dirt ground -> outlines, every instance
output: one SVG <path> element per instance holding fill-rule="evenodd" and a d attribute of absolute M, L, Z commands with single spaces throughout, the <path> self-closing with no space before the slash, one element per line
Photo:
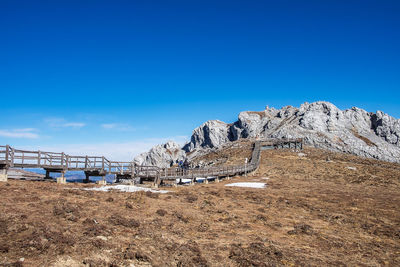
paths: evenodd
<path fill-rule="evenodd" d="M 323 265 L 340 266 L 400 266 L 400 165 L 307 148 L 299 156 L 296 152 L 272 150 L 262 152 L 262 164 L 256 172 L 249 176 L 215 183 L 167 188 L 171 192 L 164 194 L 139 192 L 135 193 L 86 191 L 77 189 L 94 185 L 71 184 L 63 185 L 47 182 L 15 181 L 0 184 L 0 266 L 288 266 L 319 266 Z M 264 189 L 225 187 L 225 184 L 240 181 L 261 181 L 268 184 Z"/>

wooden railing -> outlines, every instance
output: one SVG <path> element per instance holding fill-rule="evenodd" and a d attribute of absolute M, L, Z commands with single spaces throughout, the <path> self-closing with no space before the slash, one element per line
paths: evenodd
<path fill-rule="evenodd" d="M 195 168 L 188 169 L 176 168 L 170 168 L 160 169 L 159 173 L 159 177 L 155 177 L 155 183 L 160 183 L 164 180 L 181 179 L 190 179 L 194 181 L 195 179 L 200 177 L 205 179 L 219 177 L 225 177 L 230 176 L 241 175 L 249 173 L 255 171 L 258 167 L 260 163 L 261 147 L 260 141 L 255 141 L 252 154 L 250 161 L 246 162 L 242 165 L 226 166 L 215 167 Z"/>
<path fill-rule="evenodd" d="M 42 168 L 57 171 L 77 170 L 86 171 L 98 171 L 99 173 L 112 174 L 134 174 L 135 171 L 134 162 L 123 162 L 111 161 L 103 156 L 72 156 L 62 152 L 60 153 L 40 151 L 32 151 L 15 149 L 7 145 L 5 146 L 0 146 L 0 168 L 18 167 L 27 168 Z M 153 170 L 155 166 L 141 166 L 142 173 L 146 168 Z"/>
<path fill-rule="evenodd" d="M 146 178 L 154 178 L 154 183 L 159 183 L 163 180 L 183 179 L 184 178 L 194 179 L 200 176 L 204 178 L 217 176 L 222 177 L 247 174 L 257 169 L 260 163 L 261 146 L 264 141 L 255 141 L 250 161 L 241 165 L 184 169 L 182 168 L 161 168 L 154 166 L 142 166 L 136 165 L 132 162 L 125 162 L 111 161 L 102 156 L 71 156 L 63 152 L 59 153 L 54 152 L 36 151 L 18 150 L 13 148 L 8 145 L 4 146 L 0 146 L 0 169 L 7 169 L 11 167 L 32 168 L 43 168 L 47 170 L 63 172 L 70 170 L 76 170 L 88 172 L 95 172 L 100 175 L 113 174 L 127 176 L 131 178 L 137 177 Z M 283 139 L 272 144 L 276 148 L 288 146 L 290 148 L 292 143 L 297 148 L 302 148 L 302 140 L 287 140 Z"/>

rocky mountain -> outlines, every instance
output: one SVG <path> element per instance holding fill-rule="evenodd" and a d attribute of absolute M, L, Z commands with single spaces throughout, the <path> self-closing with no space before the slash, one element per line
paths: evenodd
<path fill-rule="evenodd" d="M 170 141 L 164 144 L 155 146 L 148 152 L 143 153 L 134 158 L 134 163 L 138 165 L 153 166 L 157 166 L 162 168 L 166 168 L 171 166 L 177 163 L 182 160 L 186 160 L 186 154 L 184 150 L 182 150 L 180 146 L 176 143 L 172 141 Z"/>
<path fill-rule="evenodd" d="M 312 103 L 304 103 L 299 108 L 288 106 L 278 109 L 268 107 L 263 111 L 257 112 L 249 111 L 241 112 L 236 122 L 230 124 L 215 120 L 208 121 L 194 130 L 190 141 L 179 152 L 180 158 L 191 157 L 205 150 L 216 149 L 229 142 L 235 141 L 241 138 L 304 138 L 306 145 L 310 146 L 372 158 L 393 162 L 400 162 L 400 120 L 396 119 L 381 111 L 373 113 L 355 107 L 345 110 L 341 110 L 329 102 L 320 101 Z M 170 163 L 169 156 L 158 155 L 156 158 L 150 159 L 146 162 L 151 162 L 159 166 L 163 164 L 162 159 L 166 158 Z M 154 157 L 150 153 L 145 153 L 146 157 Z"/>
<path fill-rule="evenodd" d="M 201 148 L 217 148 L 226 143 L 232 141 L 230 137 L 230 125 L 218 120 L 211 120 L 204 123 L 193 131 L 190 142 L 186 144 L 183 148 L 186 152 L 190 152 L 196 149 Z"/>

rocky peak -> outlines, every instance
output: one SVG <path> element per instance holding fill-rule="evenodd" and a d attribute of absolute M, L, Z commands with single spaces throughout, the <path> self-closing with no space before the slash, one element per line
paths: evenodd
<path fill-rule="evenodd" d="M 391 161 L 400 162 L 400 152 L 399 148 L 400 138 L 400 121 L 382 112 L 372 113 L 355 107 L 345 110 L 341 110 L 331 103 L 324 101 L 309 103 L 303 103 L 300 107 L 286 106 L 280 109 L 271 108 L 267 106 L 265 110 L 260 112 L 246 111 L 240 113 L 237 121 L 229 125 L 219 121 L 217 126 L 213 129 L 214 124 L 202 125 L 194 131 L 190 143 L 191 150 L 201 148 L 213 148 L 220 147 L 227 142 L 237 140 L 241 138 L 304 138 L 308 145 L 338 151 L 352 153 L 357 155 Z M 197 140 L 214 140 L 201 142 Z"/>
<path fill-rule="evenodd" d="M 309 103 L 305 102 L 299 107 L 288 106 L 278 109 L 267 106 L 264 111 L 257 112 L 251 111 L 240 112 L 237 121 L 230 124 L 217 120 L 211 120 L 204 123 L 193 131 L 190 141 L 181 150 L 176 143 L 168 143 L 161 146 L 157 146 L 148 152 L 137 157 L 137 162 L 153 163 L 159 166 L 165 166 L 173 164 L 176 160 L 186 158 L 186 153 L 190 152 L 190 158 L 212 149 L 217 149 L 232 141 L 244 138 L 303 138 L 307 145 L 334 151 L 350 153 L 361 156 L 396 162 L 400 162 L 400 120 L 396 119 L 381 111 L 374 113 L 355 107 L 345 110 L 341 110 L 331 103 L 323 101 Z"/>
<path fill-rule="evenodd" d="M 393 144 L 399 147 L 400 145 L 400 119 L 396 119 L 381 111 L 377 111 L 377 113 L 371 115 L 371 127 L 375 132 L 375 133 L 389 143 Z"/>
<path fill-rule="evenodd" d="M 198 127 L 193 131 L 190 142 L 184 146 L 184 150 L 188 152 L 192 151 L 197 148 L 215 148 L 229 141 L 229 125 L 221 121 L 217 120 L 209 120 Z"/>
<path fill-rule="evenodd" d="M 134 158 L 134 163 L 138 165 L 153 166 L 157 166 L 163 168 L 168 168 L 182 160 L 183 161 L 187 158 L 185 153 L 178 144 L 172 141 L 168 141 L 167 143 L 155 146 L 148 152 L 143 153 Z"/>

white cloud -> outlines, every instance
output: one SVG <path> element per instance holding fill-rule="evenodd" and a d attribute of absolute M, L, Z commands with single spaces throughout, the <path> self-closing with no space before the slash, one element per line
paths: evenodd
<path fill-rule="evenodd" d="M 70 123 L 65 123 L 60 126 L 65 127 L 79 128 L 83 127 L 87 124 L 79 122 L 78 122 L 68 122 Z"/>
<path fill-rule="evenodd" d="M 133 131 L 136 129 L 134 128 L 128 124 L 122 123 L 105 123 L 100 126 L 104 129 L 110 130 L 113 129 L 120 131 Z"/>
<path fill-rule="evenodd" d="M 35 150 L 39 150 L 57 152 L 64 152 L 69 155 L 92 156 L 105 156 L 107 159 L 115 161 L 131 161 L 137 155 L 141 153 L 146 152 L 155 145 L 164 143 L 170 140 L 174 141 L 181 145 L 183 145 L 189 138 L 185 136 L 178 136 L 170 138 L 159 138 L 145 139 L 132 142 L 121 142 L 119 143 L 113 142 L 90 144 L 65 144 L 46 146 L 35 146 L 23 147 L 19 149 Z"/>
<path fill-rule="evenodd" d="M 4 130 L 0 130 L 0 136 L 4 137 L 13 138 L 17 138 L 34 139 L 39 138 L 39 135 L 33 131 L 36 131 L 36 129 L 30 128 L 23 128 L 25 129 L 20 129 Z"/>
<path fill-rule="evenodd" d="M 14 129 L 14 131 L 21 132 L 30 132 L 37 131 L 37 129 L 33 128 L 23 128 L 19 129 Z"/>
<path fill-rule="evenodd" d="M 112 129 L 116 127 L 118 125 L 114 123 L 110 123 L 108 124 L 101 124 L 101 127 L 105 129 Z"/>
<path fill-rule="evenodd" d="M 45 121 L 50 127 L 57 128 L 64 128 L 68 127 L 73 128 L 81 128 L 85 126 L 86 126 L 86 124 L 82 122 L 69 122 L 62 118 L 47 118 L 49 119 L 45 119 Z"/>

